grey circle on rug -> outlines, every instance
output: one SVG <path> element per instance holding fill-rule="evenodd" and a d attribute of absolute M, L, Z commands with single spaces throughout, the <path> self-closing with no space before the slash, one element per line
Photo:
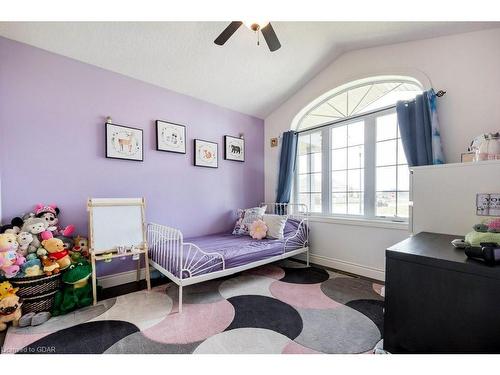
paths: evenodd
<path fill-rule="evenodd" d="M 202 341 L 185 344 L 166 344 L 154 341 L 146 337 L 140 332 L 136 332 L 124 338 L 117 342 L 104 352 L 107 354 L 192 354 L 194 351 Z"/>
<path fill-rule="evenodd" d="M 351 301 L 363 299 L 382 300 L 384 299 L 372 289 L 372 282 L 364 279 L 351 277 L 337 277 L 324 281 L 321 285 L 321 289 L 323 293 L 335 301 L 344 304 Z"/>
<path fill-rule="evenodd" d="M 219 279 L 217 280 L 212 280 L 197 284 L 195 284 L 183 287 L 183 303 L 190 304 L 205 304 L 212 303 L 224 300 L 224 298 L 219 291 L 219 287 L 223 280 Z M 173 301 L 178 301 L 179 289 L 177 285 L 172 284 L 167 287 L 167 295 L 172 298 Z"/>
<path fill-rule="evenodd" d="M 294 341 L 304 346 L 317 351 L 325 353 L 363 353 L 372 349 L 381 338 L 379 330 L 372 320 L 361 313 L 353 309 L 346 306 L 341 306 L 334 309 L 297 309 L 302 318 L 303 324 L 303 328 L 301 333 Z"/>

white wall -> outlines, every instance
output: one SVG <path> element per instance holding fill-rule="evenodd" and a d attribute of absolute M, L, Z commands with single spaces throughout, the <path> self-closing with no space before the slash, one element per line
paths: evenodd
<path fill-rule="evenodd" d="M 274 201 L 278 171 L 279 148 L 269 148 L 270 138 L 279 136 L 283 131 L 289 130 L 293 120 L 297 113 L 317 97 L 338 86 L 354 80 L 376 75 L 409 75 L 419 80 L 427 88 L 431 86 L 438 90 L 446 90 L 447 94 L 438 101 L 438 114 L 440 121 L 444 153 L 448 162 L 460 161 L 460 153 L 465 151 L 472 138 L 480 133 L 497 131 L 500 127 L 500 28 L 481 31 L 352 51 L 343 54 L 265 119 L 265 182 L 266 201 Z M 384 270 L 384 251 L 388 244 L 404 238 L 408 232 L 402 230 L 367 227 L 350 227 L 333 223 L 320 225 L 313 223 L 311 227 L 314 239 L 311 252 L 330 259 L 339 259 L 366 266 L 367 277 L 371 267 Z M 356 238 L 363 238 L 370 246 L 357 246 Z M 356 233 L 351 242 L 343 239 Z"/>

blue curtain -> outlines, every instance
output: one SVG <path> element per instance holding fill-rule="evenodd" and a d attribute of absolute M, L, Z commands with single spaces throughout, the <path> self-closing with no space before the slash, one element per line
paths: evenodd
<path fill-rule="evenodd" d="M 415 100 L 407 101 L 399 101 L 396 106 L 398 122 L 403 147 L 409 166 L 418 166 L 444 163 L 439 130 L 439 124 L 437 119 L 436 100 L 436 96 L 433 89 L 425 92 L 421 95 L 417 95 Z"/>
<path fill-rule="evenodd" d="M 298 133 L 294 131 L 283 132 L 282 138 L 282 142 L 280 160 L 278 182 L 277 196 L 276 203 L 289 203 L 291 194 L 293 177 L 295 172 L 296 160 L 298 137 Z"/>

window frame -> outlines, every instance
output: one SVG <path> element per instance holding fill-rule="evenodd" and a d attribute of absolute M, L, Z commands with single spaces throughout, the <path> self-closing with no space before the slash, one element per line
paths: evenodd
<path fill-rule="evenodd" d="M 326 123 L 299 131 L 300 134 L 309 135 L 317 132 L 321 132 L 322 144 L 322 166 L 321 170 L 322 176 L 322 189 L 321 193 L 322 203 L 322 213 L 312 212 L 314 216 L 328 217 L 336 219 L 402 223 L 407 225 L 409 218 L 395 216 L 388 217 L 380 216 L 376 216 L 376 147 L 377 143 L 376 130 L 377 127 L 376 120 L 379 117 L 396 113 L 396 105 L 391 105 L 367 112 Z M 332 201 L 331 148 L 331 129 L 337 127 L 349 125 L 349 124 L 358 122 L 364 120 L 364 189 L 363 193 L 364 205 L 364 212 L 362 215 L 354 214 L 344 214 L 332 213 L 331 202 Z M 298 184 L 299 174 L 295 172 L 293 183 L 293 198 L 294 202 L 299 202 L 299 197 Z"/>

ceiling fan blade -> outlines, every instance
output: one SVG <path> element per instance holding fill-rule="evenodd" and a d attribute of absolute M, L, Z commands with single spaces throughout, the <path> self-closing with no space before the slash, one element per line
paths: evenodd
<path fill-rule="evenodd" d="M 224 30 L 214 41 L 215 44 L 220 45 L 224 45 L 227 41 L 236 31 L 242 24 L 242 22 L 240 21 L 232 21 Z"/>
<path fill-rule="evenodd" d="M 261 31 L 271 52 L 278 50 L 281 46 L 281 45 L 273 28 L 270 22 L 268 25 L 261 29 Z"/>

